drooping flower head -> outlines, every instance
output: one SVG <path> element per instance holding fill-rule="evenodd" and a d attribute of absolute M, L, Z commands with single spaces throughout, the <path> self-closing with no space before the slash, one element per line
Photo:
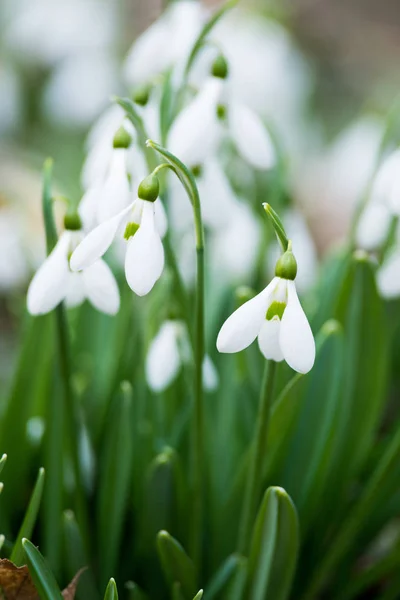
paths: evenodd
<path fill-rule="evenodd" d="M 79 273 L 72 272 L 69 266 L 69 260 L 71 255 L 84 236 L 81 226 L 80 217 L 76 214 L 67 214 L 64 220 L 65 230 L 60 236 L 54 248 L 34 276 L 28 289 L 27 302 L 28 311 L 35 316 L 47 313 L 54 309 L 57 305 L 64 301 L 68 307 L 78 306 L 86 299 L 98 310 L 112 315 L 118 313 L 120 301 L 118 286 L 110 269 L 106 263 L 99 258 L 92 262 L 89 266 Z"/>
<path fill-rule="evenodd" d="M 307 373 L 312 368 L 315 358 L 315 341 L 309 323 L 298 298 L 294 281 L 297 273 L 297 264 L 289 243 L 288 250 L 281 256 L 276 265 L 275 276 L 268 286 L 260 293 L 237 309 L 227 320 L 222 327 L 217 338 L 217 347 L 220 352 L 229 353 L 239 352 L 247 347 L 257 338 L 260 350 L 265 357 L 278 362 L 285 360 L 291 368 L 301 373 Z"/>
<path fill-rule="evenodd" d="M 138 189 L 138 198 L 116 215 L 102 223 L 90 232 L 86 238 L 82 241 L 72 254 L 70 264 L 73 271 L 79 271 L 88 267 L 106 252 L 118 234 L 127 241 L 125 260 L 125 273 L 128 284 L 135 293 L 142 296 L 150 292 L 154 285 L 161 275 L 164 267 L 164 252 L 158 222 L 163 221 L 163 214 L 157 219 L 156 211 L 162 213 L 163 209 L 158 198 L 159 186 L 158 178 L 154 175 L 150 175 L 141 182 Z"/>

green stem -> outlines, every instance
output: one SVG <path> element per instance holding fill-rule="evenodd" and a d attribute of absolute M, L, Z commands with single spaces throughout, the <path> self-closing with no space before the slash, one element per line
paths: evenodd
<path fill-rule="evenodd" d="M 271 360 L 266 363 L 264 372 L 257 417 L 254 444 L 252 448 L 250 466 L 246 488 L 243 508 L 239 530 L 238 543 L 237 550 L 239 554 L 247 555 L 253 521 L 261 491 L 262 482 L 263 464 L 265 457 L 266 441 L 270 415 L 277 363 Z"/>

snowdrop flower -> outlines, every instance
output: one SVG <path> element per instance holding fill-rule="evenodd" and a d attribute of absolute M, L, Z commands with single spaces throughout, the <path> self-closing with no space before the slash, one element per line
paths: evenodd
<path fill-rule="evenodd" d="M 275 152 L 270 136 L 258 115 L 246 105 L 229 96 L 225 81 L 228 75 L 228 67 L 225 59 L 219 55 L 212 65 L 212 75 L 206 81 L 199 93 L 194 99 L 177 117 L 171 127 L 168 143 L 169 149 L 180 157 L 188 164 L 202 164 L 209 155 L 215 151 L 222 137 L 224 126 L 242 158 L 255 168 L 266 169 L 272 167 L 275 161 Z"/>
<path fill-rule="evenodd" d="M 124 69 L 126 81 L 131 85 L 146 82 L 164 72 L 175 64 L 183 61 L 189 53 L 191 47 L 204 24 L 207 13 L 199 0 L 180 0 L 170 4 L 164 13 L 141 35 L 137 38 L 127 56 Z"/>
<path fill-rule="evenodd" d="M 374 178 L 371 189 L 369 201 L 365 208 L 357 225 L 356 240 L 359 246 L 367 250 L 373 250 L 382 245 L 388 233 L 392 217 L 400 215 L 400 149 L 396 149 L 383 161 Z"/>
<path fill-rule="evenodd" d="M 102 223 L 90 232 L 74 251 L 71 257 L 70 264 L 73 271 L 79 271 L 90 266 L 108 250 L 118 233 L 127 241 L 125 259 L 125 273 L 128 284 L 135 293 L 142 296 L 150 292 L 156 282 L 161 276 L 164 265 L 164 251 L 155 216 L 156 206 L 159 190 L 159 182 L 155 175 L 150 175 L 140 183 L 138 190 L 138 198 L 116 215 Z"/>
<path fill-rule="evenodd" d="M 47 313 L 54 309 L 58 304 L 64 301 L 68 307 L 78 306 L 86 299 L 97 309 L 113 316 L 118 311 L 120 302 L 118 286 L 108 265 L 101 259 L 96 260 L 86 269 L 80 273 L 73 273 L 69 266 L 69 257 L 83 237 L 79 215 L 67 215 L 64 220 L 65 228 L 54 248 L 34 276 L 28 289 L 27 302 L 28 311 L 35 316 Z"/>
<path fill-rule="evenodd" d="M 161 326 L 157 334 L 151 342 L 147 356 L 145 368 L 146 372 L 146 379 L 150 388 L 155 392 L 161 392 L 167 388 L 176 378 L 184 365 L 190 363 L 192 354 L 190 346 L 188 331 L 184 323 L 178 320 L 167 320 Z M 209 356 L 206 355 L 203 362 L 203 382 L 206 389 L 212 391 L 218 387 L 219 379 L 218 374 Z"/>
<path fill-rule="evenodd" d="M 285 360 L 289 366 L 300 373 L 307 373 L 312 368 L 315 358 L 315 344 L 313 335 L 306 316 L 302 308 L 296 292 L 295 279 L 297 271 L 297 265 L 289 243 L 288 250 L 281 256 L 276 265 L 275 276 L 268 286 L 259 294 L 244 304 L 229 317 L 220 330 L 217 340 L 217 347 L 220 352 L 232 353 L 240 351 L 249 346 L 257 337 L 260 350 L 265 357 L 278 362 Z"/>
<path fill-rule="evenodd" d="M 398 246 L 384 261 L 377 273 L 377 283 L 378 289 L 383 298 L 390 299 L 396 298 L 400 296 L 400 250 Z"/>

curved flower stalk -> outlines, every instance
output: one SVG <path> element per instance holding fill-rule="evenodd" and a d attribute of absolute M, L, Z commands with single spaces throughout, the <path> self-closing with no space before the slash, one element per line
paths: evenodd
<path fill-rule="evenodd" d="M 159 190 L 159 184 L 156 176 L 152 175 L 143 180 L 138 189 L 138 198 L 116 215 L 101 224 L 91 231 L 88 235 L 78 246 L 72 254 L 70 262 L 72 271 L 78 271 L 86 269 L 102 256 L 108 249 L 118 234 L 126 240 L 125 273 L 128 284 L 133 291 L 140 296 L 148 294 L 161 275 L 164 267 L 164 251 L 159 230 L 157 226 L 156 211 L 161 209 L 157 201 Z"/>
<path fill-rule="evenodd" d="M 158 332 L 151 342 L 146 359 L 146 379 L 149 386 L 154 392 L 162 392 L 175 380 L 184 366 L 192 363 L 193 357 L 187 328 L 184 322 L 179 320 L 166 320 L 161 326 Z M 213 391 L 218 387 L 219 379 L 216 369 L 209 356 L 205 355 L 203 362 L 203 384 L 205 389 L 209 391 Z"/>
<path fill-rule="evenodd" d="M 275 276 L 268 286 L 259 294 L 244 304 L 229 317 L 220 330 L 217 340 L 217 347 L 220 352 L 227 353 L 239 352 L 247 347 L 257 338 L 260 350 L 266 358 L 278 362 L 285 360 L 291 368 L 300 373 L 307 373 L 313 366 L 315 359 L 315 341 L 309 323 L 298 298 L 296 290 L 295 279 L 297 271 L 297 265 L 289 243 L 288 249 L 277 262 Z"/>
<path fill-rule="evenodd" d="M 182 65 L 205 22 L 208 13 L 199 0 L 180 0 L 170 4 L 164 13 L 141 35 L 137 38 L 129 52 L 125 62 L 124 73 L 126 81 L 131 85 L 145 83 L 176 65 Z"/>
<path fill-rule="evenodd" d="M 34 276 L 28 288 L 27 303 L 28 311 L 34 315 L 44 314 L 50 312 L 64 300 L 68 307 L 74 307 L 80 305 L 86 299 L 99 311 L 112 315 L 118 312 L 120 303 L 119 290 L 113 274 L 107 264 L 101 259 L 96 260 L 86 269 L 79 273 L 73 273 L 69 266 L 69 258 L 82 239 L 84 235 L 79 222 L 73 223 L 66 217 L 65 221 L 66 229 L 61 235 L 54 248 Z"/>
<path fill-rule="evenodd" d="M 269 169 L 275 164 L 275 151 L 272 141 L 266 128 L 257 114 L 245 104 L 232 97 L 226 80 L 228 76 L 228 66 L 223 56 L 218 56 L 212 67 L 212 72 L 197 95 L 176 118 L 171 127 L 168 139 L 168 147 L 174 153 L 182 157 L 185 162 L 191 165 L 196 164 L 202 164 L 211 153 L 215 152 L 225 133 L 232 140 L 242 158 L 256 169 Z"/>

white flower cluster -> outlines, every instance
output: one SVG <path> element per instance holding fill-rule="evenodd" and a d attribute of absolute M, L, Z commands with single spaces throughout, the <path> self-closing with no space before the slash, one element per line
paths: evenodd
<path fill-rule="evenodd" d="M 277 163 L 276 149 L 268 128 L 248 97 L 244 97 L 237 83 L 243 67 L 232 48 L 234 40 L 222 33 L 216 49 L 207 50 L 189 74 L 185 70 L 190 50 L 206 19 L 206 12 L 200 3 L 183 0 L 172 4 L 157 22 L 136 41 L 126 60 L 125 77 L 133 86 L 142 85 L 134 94 L 136 112 L 142 120 L 146 133 L 157 139 L 165 138 L 165 146 L 192 170 L 197 182 L 212 255 L 218 256 L 217 265 L 210 264 L 217 279 L 227 272 L 231 280 L 239 279 L 253 267 L 259 248 L 260 226 L 249 207 L 234 190 L 225 172 L 225 161 L 232 159 L 245 176 L 251 178 L 254 170 L 268 171 Z M 193 236 L 193 219 L 190 205 L 180 181 L 171 173 L 167 184 L 168 218 L 159 197 L 159 183 L 155 172 L 149 176 L 143 140 L 120 106 L 114 105 L 102 115 L 88 136 L 87 155 L 82 172 L 83 196 L 72 221 L 65 219 L 65 229 L 55 247 L 32 280 L 28 293 L 28 309 L 33 314 L 47 313 L 64 300 L 68 306 L 75 306 L 88 299 L 98 310 L 115 315 L 119 307 L 118 286 L 110 269 L 102 258 L 115 241 L 124 258 L 125 275 L 128 285 L 139 297 L 148 294 L 161 276 L 164 268 L 164 250 L 162 240 L 169 226 L 174 249 L 178 251 L 178 261 L 185 277 L 184 259 L 192 257 L 186 252 L 188 236 Z M 218 337 L 217 348 L 222 352 L 236 352 L 246 347 L 258 336 L 260 350 L 266 358 L 278 361 L 285 359 L 290 366 L 301 373 L 309 371 L 314 363 L 315 345 L 310 327 L 298 299 L 293 274 L 278 273 L 263 292 L 237 310 L 223 326 Z M 156 391 L 162 391 L 178 375 L 181 366 L 192 360 L 185 325 L 179 319 L 164 321 L 150 346 L 146 366 L 148 384 Z M 160 120 L 161 94 L 155 78 L 171 69 L 170 80 L 179 110 L 171 113 L 169 127 L 163 132 Z M 218 378 L 210 359 L 207 355 L 203 367 L 204 385 L 210 389 L 216 388 Z M 245 58 L 256 63 L 260 60 L 258 48 Z M 195 82 L 196 92 L 191 95 L 188 84 Z"/>

